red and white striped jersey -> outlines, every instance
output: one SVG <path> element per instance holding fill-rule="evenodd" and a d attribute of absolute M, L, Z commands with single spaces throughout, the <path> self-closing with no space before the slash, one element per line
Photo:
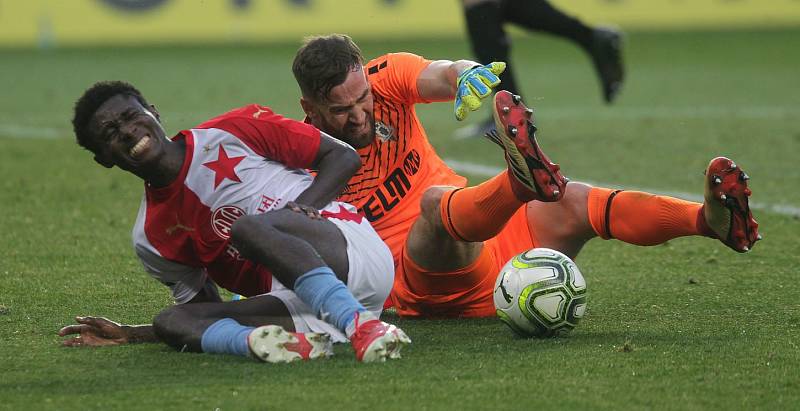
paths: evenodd
<path fill-rule="evenodd" d="M 217 285 L 246 296 L 262 294 L 270 291 L 273 277 L 266 268 L 242 258 L 230 241 L 230 232 L 233 222 L 242 215 L 263 213 L 283 206 L 293 200 L 311 184 L 313 177 L 304 170 L 312 165 L 320 146 L 320 132 L 312 126 L 277 115 L 265 106 L 249 105 L 226 113 L 176 135 L 172 141 L 184 140 L 186 147 L 185 161 L 178 177 L 168 187 L 158 188 L 146 187 L 133 232 L 134 247 L 146 270 L 154 277 L 171 288 L 177 303 L 190 301 L 205 285 L 209 276 Z M 354 207 L 333 202 L 325 210 L 335 213 L 340 211 L 340 206 L 354 212 Z"/>

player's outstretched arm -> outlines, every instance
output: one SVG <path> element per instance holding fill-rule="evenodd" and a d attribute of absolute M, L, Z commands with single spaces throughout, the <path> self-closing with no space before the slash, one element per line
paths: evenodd
<path fill-rule="evenodd" d="M 119 345 L 131 343 L 150 342 L 157 342 L 159 341 L 154 332 L 152 325 L 137 325 L 133 326 L 120 324 L 103 317 L 84 317 L 78 316 L 75 319 L 78 324 L 69 325 L 64 327 L 59 330 L 58 335 L 64 337 L 70 336 L 62 342 L 62 345 L 71 347 L 82 346 L 102 346 Z"/>
<path fill-rule="evenodd" d="M 321 132 L 321 139 L 318 153 L 312 165 L 318 172 L 312 184 L 295 199 L 295 203 L 307 205 L 320 209 L 324 207 L 341 194 L 347 182 L 361 167 L 361 159 L 357 152 L 349 145 Z"/>
<path fill-rule="evenodd" d="M 506 66 L 504 62 L 495 62 L 485 65 L 481 65 L 475 62 L 467 60 L 461 60 L 453 62 L 442 60 L 433 62 L 421 72 L 417 82 L 417 86 L 420 96 L 430 101 L 454 101 L 454 113 L 457 120 L 463 120 L 469 112 L 477 110 L 481 105 L 481 100 L 491 95 L 492 89 L 500 84 L 499 74 L 503 72 Z"/>
<path fill-rule="evenodd" d="M 76 316 L 75 320 L 77 324 L 68 325 L 60 329 L 58 333 L 60 337 L 69 337 L 62 341 L 62 345 L 70 347 L 87 346 L 105 346 L 140 343 L 160 342 L 151 324 L 139 325 L 124 325 L 104 317 L 86 316 Z M 201 290 L 186 304 L 210 302 L 222 302 L 214 287 L 212 292 L 207 286 Z"/>

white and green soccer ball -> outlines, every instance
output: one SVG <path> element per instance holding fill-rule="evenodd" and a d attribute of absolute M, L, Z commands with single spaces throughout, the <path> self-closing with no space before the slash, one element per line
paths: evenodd
<path fill-rule="evenodd" d="M 513 257 L 501 270 L 496 280 L 493 298 L 498 317 L 516 333 L 524 337 L 546 337 L 566 334 L 574 328 L 584 315 L 586 308 L 586 283 L 580 271 L 571 259 L 558 251 L 546 248 L 535 248 Z"/>

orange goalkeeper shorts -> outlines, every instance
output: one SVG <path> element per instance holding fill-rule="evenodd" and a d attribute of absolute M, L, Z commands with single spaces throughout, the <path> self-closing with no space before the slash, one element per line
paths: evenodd
<path fill-rule="evenodd" d="M 449 272 L 435 272 L 424 270 L 411 260 L 405 249 L 396 270 L 394 287 L 390 296 L 391 303 L 401 316 L 420 317 L 487 317 L 494 316 L 493 291 L 496 278 L 503 265 L 515 255 L 535 247 L 534 235 L 529 228 L 526 216 L 527 207 L 522 206 L 512 217 L 500 233 L 495 237 L 484 242 L 484 246 L 478 258 L 470 265 L 461 269 Z"/>

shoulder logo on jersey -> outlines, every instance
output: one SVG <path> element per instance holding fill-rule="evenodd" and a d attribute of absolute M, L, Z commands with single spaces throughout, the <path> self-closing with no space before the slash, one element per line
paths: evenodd
<path fill-rule="evenodd" d="M 265 113 L 269 113 L 269 111 L 261 108 L 262 107 L 256 107 L 257 111 L 252 114 L 252 117 L 258 119 L 261 114 Z"/>
<path fill-rule="evenodd" d="M 211 223 L 213 230 L 218 236 L 224 239 L 230 238 L 231 230 L 233 224 L 237 219 L 245 214 L 244 210 L 236 206 L 230 205 L 226 205 L 216 209 L 212 214 Z"/>
<path fill-rule="evenodd" d="M 389 141 L 394 138 L 394 128 L 391 126 L 384 123 L 380 121 L 375 121 L 375 132 L 377 137 L 383 142 Z"/>
<path fill-rule="evenodd" d="M 368 68 L 368 74 L 372 75 L 378 73 L 378 71 L 384 68 L 388 65 L 388 61 L 384 60 L 384 61 Z"/>
<path fill-rule="evenodd" d="M 411 150 L 404 160 L 403 163 L 388 174 L 382 184 L 378 186 L 374 193 L 363 205 L 362 210 L 368 221 L 373 222 L 378 220 L 397 205 L 406 195 L 411 190 L 412 186 L 411 181 L 409 177 L 414 175 L 419 171 L 420 159 L 419 153 L 415 150 Z"/>
<path fill-rule="evenodd" d="M 235 167 L 247 156 L 229 157 L 222 144 L 218 145 L 218 158 L 214 161 L 203 163 L 204 166 L 215 172 L 214 183 L 214 188 L 215 190 L 226 178 L 237 183 L 242 181 L 235 172 Z"/>

